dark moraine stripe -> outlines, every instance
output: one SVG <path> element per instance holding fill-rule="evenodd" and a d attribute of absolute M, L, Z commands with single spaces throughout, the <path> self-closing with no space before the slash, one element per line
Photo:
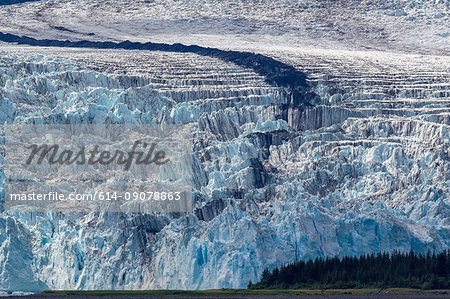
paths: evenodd
<path fill-rule="evenodd" d="M 35 46 L 67 47 L 82 48 L 113 49 L 146 50 L 185 53 L 194 53 L 203 56 L 214 57 L 226 62 L 230 62 L 244 68 L 250 69 L 260 75 L 265 77 L 266 82 L 274 86 L 286 87 L 290 89 L 291 95 L 291 105 L 297 107 L 305 105 L 310 106 L 309 99 L 311 98 L 310 89 L 304 73 L 291 66 L 267 56 L 250 52 L 235 51 L 191 45 L 157 43 L 149 42 L 143 43 L 126 41 L 118 43 L 112 42 L 85 41 L 80 41 L 37 39 L 31 37 L 14 35 L 0 32 L 0 41 Z"/>
<path fill-rule="evenodd" d="M 27 2 L 32 2 L 41 1 L 39 0 L 0 0 L 0 6 L 3 5 L 10 5 L 22 3 Z"/>

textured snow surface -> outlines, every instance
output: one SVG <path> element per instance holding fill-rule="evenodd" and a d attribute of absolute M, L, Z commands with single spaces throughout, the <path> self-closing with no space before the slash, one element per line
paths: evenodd
<path fill-rule="evenodd" d="M 296 47 L 300 45 L 323 48 L 338 49 L 392 49 L 410 52 L 449 54 L 450 48 L 450 0 L 397 0 L 393 1 L 377 0 L 241 0 L 116 0 L 112 1 L 98 0 L 42 0 L 3 7 L 0 10 L 0 27 L 2 32 L 31 36 L 37 38 L 84 40 L 123 40 L 194 44 L 222 48 L 261 47 L 266 48 L 279 45 Z"/>
<path fill-rule="evenodd" d="M 333 255 L 356 255 L 369 252 L 413 249 L 418 252 L 447 249 L 450 244 L 450 135 L 449 56 L 426 56 L 389 53 L 299 49 L 269 52 L 271 56 L 296 66 L 307 73 L 315 92 L 321 97 L 312 108 L 299 112 L 290 107 L 286 90 L 268 85 L 263 78 L 248 70 L 210 58 L 190 54 L 138 51 L 38 48 L 3 45 L 0 49 L 0 122 L 160 123 L 198 123 L 198 140 L 195 145 L 195 213 L 184 215 L 91 214 L 87 215 L 34 214 L 2 215 L 0 219 L 0 289 L 28 291 L 46 288 L 58 289 L 201 288 L 246 287 L 249 280 L 255 281 L 266 266 L 272 267 L 303 258 Z"/>

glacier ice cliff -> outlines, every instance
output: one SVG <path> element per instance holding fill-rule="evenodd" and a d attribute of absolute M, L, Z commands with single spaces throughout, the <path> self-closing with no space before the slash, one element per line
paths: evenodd
<path fill-rule="evenodd" d="M 2 214 L 0 218 L 0 289 L 29 291 L 46 288 L 57 289 L 237 288 L 246 287 L 249 280 L 255 281 L 266 266 L 273 267 L 299 259 L 338 255 L 356 255 L 370 252 L 399 250 L 423 252 L 447 249 L 450 244 L 450 158 L 449 147 L 450 111 L 448 58 L 405 55 L 386 57 L 375 52 L 366 54 L 355 53 L 344 56 L 339 52 L 311 53 L 307 51 L 290 55 L 273 53 L 274 57 L 292 64 L 308 73 L 308 82 L 318 96 L 310 99 L 312 105 L 298 110 L 287 87 L 270 85 L 264 76 L 250 69 L 215 58 L 185 53 L 139 51 L 9 47 L 0 48 L 0 123 L 194 123 L 198 126 L 194 148 L 194 186 L 195 210 L 189 214 L 135 214 L 91 213 L 86 215 L 30 213 Z"/>

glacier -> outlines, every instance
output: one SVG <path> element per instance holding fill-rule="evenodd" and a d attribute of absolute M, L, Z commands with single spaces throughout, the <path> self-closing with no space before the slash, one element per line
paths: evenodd
<path fill-rule="evenodd" d="M 198 138 L 194 150 L 194 184 L 195 210 L 188 215 L 110 214 L 67 215 L 28 213 L 2 215 L 0 223 L 1 250 L 0 262 L 1 290 L 35 291 L 45 289 L 131 289 L 168 288 L 197 289 L 230 287 L 245 288 L 249 280 L 255 281 L 266 266 L 273 267 L 300 259 L 337 255 L 356 255 L 374 251 L 439 251 L 449 247 L 449 132 L 448 73 L 439 71 L 443 58 L 414 57 L 403 55 L 382 63 L 369 74 L 352 69 L 352 76 L 345 76 L 341 65 L 348 66 L 338 52 L 319 55 L 305 51 L 303 55 L 310 58 L 310 65 L 305 66 L 311 86 L 318 95 L 313 106 L 297 113 L 291 113 L 290 96 L 285 88 L 269 85 L 264 77 L 244 68 L 212 58 L 187 53 L 107 51 L 103 53 L 88 49 L 71 49 L 69 53 L 56 48 L 44 48 L 39 55 L 30 47 L 4 46 L 0 58 L 2 122 L 43 123 L 198 123 Z M 385 66 L 399 63 L 403 60 L 415 60 L 400 76 L 401 81 L 386 73 Z M 333 56 L 337 60 L 329 68 L 337 74 L 323 76 L 322 59 Z M 352 57 L 356 62 L 375 63 L 381 58 L 375 53 Z M 435 68 L 425 76 L 416 66 Z"/>
<path fill-rule="evenodd" d="M 176 289 L 245 288 L 250 280 L 256 282 L 266 265 L 270 268 L 298 260 L 318 257 L 353 255 L 394 250 L 422 252 L 448 250 L 450 243 L 450 85 L 447 1 L 437 0 L 380 1 L 335 1 L 330 8 L 321 1 L 196 1 L 116 1 L 106 4 L 101 1 L 54 0 L 30 2 L 0 7 L 0 31 L 6 34 L 42 39 L 76 42 L 180 43 L 265 55 L 306 74 L 308 105 L 297 106 L 287 86 L 278 86 L 253 68 L 214 57 L 187 52 L 85 48 L 37 47 L 0 42 L 0 149 L 3 145 L 3 125 L 8 123 L 159 124 L 195 124 L 193 193 L 195 202 L 194 211 L 188 214 L 91 213 L 83 215 L 52 213 L 6 213 L 0 203 L 0 291 L 36 292 L 45 289 Z M 5 175 L 0 168 L 0 188 L 3 193 Z M 0 154 L 0 165 L 4 165 L 4 157 Z"/>
<path fill-rule="evenodd" d="M 309 47 L 319 49 L 385 50 L 440 55 L 448 55 L 450 49 L 449 36 L 450 4 L 448 0 L 357 0 L 353 1 L 339 0 L 332 1 L 314 0 L 230 0 L 226 1 L 216 0 L 132 0 L 103 1 L 99 0 L 59 0 L 49 1 L 44 0 L 15 5 L 10 5 L 0 10 L 0 32 L 54 40 L 126 41 L 141 42 L 148 41 L 166 43 L 179 43 L 226 49 L 252 49 L 260 53 L 264 49 L 276 47 Z"/>

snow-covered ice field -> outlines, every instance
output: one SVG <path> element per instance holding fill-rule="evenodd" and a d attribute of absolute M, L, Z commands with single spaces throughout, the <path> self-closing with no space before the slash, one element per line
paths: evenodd
<path fill-rule="evenodd" d="M 422 252 L 448 250 L 450 243 L 450 108 L 449 1 L 304 1 L 79 1 L 55 0 L 30 2 L 0 7 L 0 32 L 33 37 L 38 39 L 157 42 L 194 44 L 225 49 L 254 51 L 292 65 L 307 75 L 311 92 L 318 94 L 306 108 L 293 103 L 286 88 L 272 85 L 254 71 L 215 58 L 189 53 L 173 53 L 156 51 L 86 49 L 38 47 L 0 43 L 0 121 L 5 122 L 88 122 L 197 124 L 199 140 L 194 147 L 194 179 L 195 211 L 187 215 L 168 215 L 91 214 L 81 217 L 44 214 L 0 215 L 0 290 L 36 291 L 42 289 L 141 289 L 164 288 L 192 289 L 246 287 L 249 280 L 256 281 L 263 269 L 306 258 L 397 250 Z"/>

